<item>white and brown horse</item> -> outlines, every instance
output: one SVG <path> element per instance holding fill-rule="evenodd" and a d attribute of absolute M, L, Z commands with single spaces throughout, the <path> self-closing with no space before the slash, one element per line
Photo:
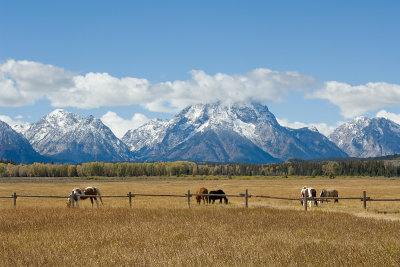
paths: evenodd
<path fill-rule="evenodd" d="M 323 189 L 321 192 L 320 197 L 338 197 L 338 190 L 334 189 Z M 328 200 L 322 200 L 321 198 L 320 203 L 322 203 L 323 201 L 327 201 L 328 203 Z M 335 199 L 335 203 L 338 203 L 338 199 Z"/>
<path fill-rule="evenodd" d="M 317 193 L 316 189 L 310 187 L 304 186 L 301 190 L 301 204 L 303 205 L 307 205 L 307 203 L 304 203 L 304 197 L 311 198 L 311 197 L 316 198 Z M 308 203 L 311 208 L 312 202 L 312 200 L 308 200 Z M 314 205 L 317 206 L 318 206 L 318 204 L 317 200 L 314 200 Z"/>
<path fill-rule="evenodd" d="M 92 209 L 93 207 L 93 198 L 96 202 L 96 204 L 99 209 L 98 199 L 97 201 L 97 196 L 99 197 L 102 205 L 103 205 L 103 203 L 100 191 L 98 188 L 94 187 L 87 187 L 84 189 L 78 188 L 74 188 L 68 200 L 67 206 L 69 207 L 72 205 L 72 201 L 77 201 L 79 200 L 77 199 L 84 200 L 90 197 L 91 204 Z M 74 195 L 74 196 L 73 200 L 72 199 L 72 195 Z"/>

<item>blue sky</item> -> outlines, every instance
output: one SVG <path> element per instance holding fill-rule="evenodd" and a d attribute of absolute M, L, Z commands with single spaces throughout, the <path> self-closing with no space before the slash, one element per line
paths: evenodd
<path fill-rule="evenodd" d="M 35 122 L 56 108 L 62 108 L 85 116 L 91 114 L 101 119 L 120 135 L 125 129 L 135 127 L 151 118 L 170 118 L 181 108 L 188 104 L 213 101 L 212 93 L 217 92 L 215 98 L 233 100 L 257 100 L 265 103 L 284 125 L 297 127 L 314 124 L 325 134 L 339 123 L 360 115 L 373 116 L 384 116 L 400 122 L 400 1 L 153 1 L 0 1 L 0 118 L 10 123 L 18 121 Z"/>

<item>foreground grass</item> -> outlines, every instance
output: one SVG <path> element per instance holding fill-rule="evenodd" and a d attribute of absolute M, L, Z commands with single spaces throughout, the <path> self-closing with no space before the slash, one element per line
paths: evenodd
<path fill-rule="evenodd" d="M 74 265 L 97 266 L 198 266 L 202 265 L 225 266 L 296 266 L 300 265 L 319 266 L 339 265 L 400 266 L 400 202 L 369 202 L 367 210 L 363 210 L 361 201 L 342 201 L 338 204 L 326 203 L 305 213 L 297 201 L 290 201 L 253 198 L 249 200 L 249 209 L 244 209 L 244 198 L 229 198 L 229 205 L 197 205 L 192 197 L 192 209 L 187 209 L 186 198 L 136 197 L 133 201 L 133 208 L 129 209 L 128 200 L 119 198 L 104 198 L 104 206 L 100 209 L 90 210 L 90 201 L 81 201 L 81 209 L 66 209 L 64 199 L 30 198 L 18 198 L 15 210 L 10 199 L 0 199 L 0 266 L 66 266 Z M 400 198 L 400 179 L 314 179 L 238 180 L 222 180 L 180 181 L 176 180 L 105 182 L 82 181 L 54 183 L 0 183 L 0 195 L 23 194 L 38 194 L 67 195 L 73 187 L 98 186 L 104 195 L 119 195 L 128 193 L 183 194 L 189 189 L 194 193 L 200 186 L 215 189 L 221 188 L 229 194 L 240 194 L 247 188 L 251 194 L 259 194 L 289 197 L 298 197 L 302 185 L 314 186 L 319 191 L 323 188 L 337 188 L 341 196 L 360 196 L 365 189 L 369 196 L 377 198 Z"/>
<path fill-rule="evenodd" d="M 69 266 L 74 265 L 97 266 L 135 266 L 202 266 L 238 266 L 271 265 L 277 266 L 314 265 L 320 266 L 339 265 L 398 266 L 400 262 L 400 227 L 397 222 L 367 219 L 341 213 L 329 213 L 321 211 L 304 212 L 289 210 L 280 210 L 261 207 L 251 209 L 237 208 L 224 208 L 220 206 L 216 208 L 203 207 L 195 209 L 144 208 L 130 209 L 120 208 L 92 210 L 53 209 L 49 208 L 4 210 L 0 213 L 0 266 Z"/>

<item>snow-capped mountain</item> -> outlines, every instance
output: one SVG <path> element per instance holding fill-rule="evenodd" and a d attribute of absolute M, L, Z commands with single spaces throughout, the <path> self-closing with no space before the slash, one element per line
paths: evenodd
<path fill-rule="evenodd" d="M 44 157 L 40 156 L 32 147 L 29 143 L 27 139 L 21 134 L 12 129 L 6 122 L 0 121 L 0 159 L 9 160 L 13 160 L 18 163 L 28 163 L 46 161 Z"/>
<path fill-rule="evenodd" d="M 137 129 L 126 134 L 123 139 L 131 148 L 138 159 L 147 160 L 192 160 L 215 161 L 275 162 L 292 158 L 301 158 L 305 159 L 348 156 L 321 134 L 306 128 L 297 130 L 287 128 L 280 126 L 275 117 L 265 105 L 254 103 L 241 103 L 227 104 L 218 102 L 211 104 L 200 104 L 187 107 L 168 122 L 150 122 Z M 147 136 L 148 143 L 143 145 L 142 136 Z"/>
<path fill-rule="evenodd" d="M 102 123 L 100 119 L 90 116 L 82 118 L 75 114 L 61 109 L 57 109 L 44 117 L 24 132 L 25 136 L 29 141 L 33 148 L 42 155 L 48 156 L 56 161 L 77 163 L 91 161 L 126 161 L 131 159 L 131 153 L 128 147 L 112 133 L 110 129 Z"/>
<path fill-rule="evenodd" d="M 400 125 L 390 120 L 383 118 L 374 118 L 358 117 L 352 121 L 343 124 L 334 130 L 334 132 L 328 137 L 333 142 L 350 156 L 355 157 L 376 157 L 400 153 Z"/>

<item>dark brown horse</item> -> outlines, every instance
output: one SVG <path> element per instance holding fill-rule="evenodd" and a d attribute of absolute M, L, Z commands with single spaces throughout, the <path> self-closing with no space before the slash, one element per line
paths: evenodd
<path fill-rule="evenodd" d="M 222 190 L 221 189 L 214 191 L 210 191 L 209 194 L 210 194 L 209 199 L 210 205 L 212 201 L 213 205 L 215 202 L 215 200 L 220 200 L 220 204 L 224 198 L 224 203 L 227 204 L 228 204 L 228 199 L 225 195 L 225 192 Z M 213 195 L 211 194 L 216 194 L 219 196 Z"/>
<path fill-rule="evenodd" d="M 209 203 L 209 199 L 208 196 L 197 196 L 196 194 L 196 200 L 198 204 L 201 204 L 201 201 L 202 199 L 204 204 Z M 208 194 L 208 190 L 205 188 L 203 187 L 199 189 L 196 193 L 197 194 Z"/>

